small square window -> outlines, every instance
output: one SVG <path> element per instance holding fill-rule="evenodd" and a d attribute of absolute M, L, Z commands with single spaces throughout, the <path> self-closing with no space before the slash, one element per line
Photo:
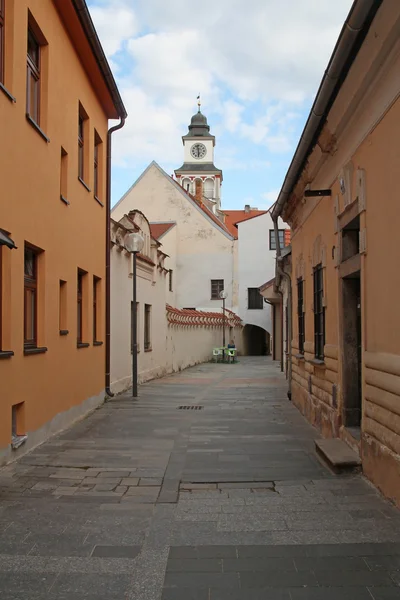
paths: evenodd
<path fill-rule="evenodd" d="M 211 280 L 211 299 L 214 300 L 219 300 L 220 298 L 220 294 L 224 289 L 224 282 L 223 278 L 218 280 Z"/>

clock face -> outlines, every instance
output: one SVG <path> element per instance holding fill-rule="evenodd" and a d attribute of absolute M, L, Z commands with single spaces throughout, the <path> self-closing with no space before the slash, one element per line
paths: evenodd
<path fill-rule="evenodd" d="M 193 158 L 197 159 L 201 159 L 205 157 L 207 151 L 205 145 L 201 143 L 197 143 L 191 146 L 191 154 Z"/>

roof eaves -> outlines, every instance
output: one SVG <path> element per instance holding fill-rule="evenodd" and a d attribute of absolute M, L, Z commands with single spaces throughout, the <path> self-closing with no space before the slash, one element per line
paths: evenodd
<path fill-rule="evenodd" d="M 99 39 L 91 17 L 85 0 L 72 0 L 73 5 L 94 55 L 98 65 L 118 113 L 119 117 L 124 119 L 127 117 L 127 113 L 110 67 Z"/>
<path fill-rule="evenodd" d="M 318 140 L 321 130 L 347 76 L 355 60 L 377 12 L 384 0 L 354 0 L 352 7 L 342 29 L 322 80 L 309 115 L 283 183 L 275 205 L 271 214 L 274 219 L 279 218 L 303 170 L 307 160 Z"/>

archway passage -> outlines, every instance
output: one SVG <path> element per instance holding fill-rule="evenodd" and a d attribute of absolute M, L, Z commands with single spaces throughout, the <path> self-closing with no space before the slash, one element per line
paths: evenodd
<path fill-rule="evenodd" d="M 246 324 L 243 330 L 243 338 L 244 354 L 251 356 L 270 355 L 270 335 L 268 331 L 256 325 Z"/>

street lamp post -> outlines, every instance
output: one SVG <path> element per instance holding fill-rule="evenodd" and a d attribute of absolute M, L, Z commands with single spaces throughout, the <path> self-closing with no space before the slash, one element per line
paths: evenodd
<path fill-rule="evenodd" d="M 133 297 L 132 320 L 131 326 L 132 328 L 132 397 L 137 397 L 138 393 L 138 388 L 137 383 L 138 378 L 137 359 L 137 287 L 136 264 L 137 254 L 143 249 L 144 239 L 139 233 L 134 232 L 126 235 L 124 241 L 126 250 L 131 253 L 133 257 Z"/>
<path fill-rule="evenodd" d="M 226 294 L 225 290 L 222 290 L 219 295 L 223 302 L 223 360 L 225 357 L 225 345 L 226 341 L 225 334 L 225 301 L 227 297 L 227 292 Z"/>

